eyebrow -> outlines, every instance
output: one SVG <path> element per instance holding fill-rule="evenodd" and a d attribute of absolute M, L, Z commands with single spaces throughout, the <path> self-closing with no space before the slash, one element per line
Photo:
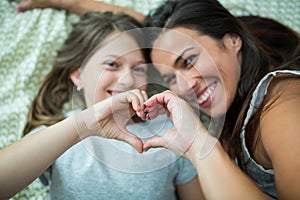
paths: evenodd
<path fill-rule="evenodd" d="M 113 54 L 109 54 L 111 55 L 106 55 L 103 57 L 107 57 L 116 58 L 121 57 Z"/>
<path fill-rule="evenodd" d="M 138 65 L 147 65 L 148 67 L 147 63 L 148 64 L 146 60 L 139 60 L 135 63 Z"/>
<path fill-rule="evenodd" d="M 173 73 L 169 72 L 171 73 L 167 73 L 162 75 L 162 79 L 165 79 L 175 74 Z"/>
<path fill-rule="evenodd" d="M 197 47 L 192 47 L 185 49 L 176 59 L 174 63 L 175 68 L 174 66 L 175 69 L 176 67 L 181 59 L 182 59 L 185 53 L 196 48 Z"/>

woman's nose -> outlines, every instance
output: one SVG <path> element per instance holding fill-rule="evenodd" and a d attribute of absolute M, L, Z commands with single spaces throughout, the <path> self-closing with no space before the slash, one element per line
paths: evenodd
<path fill-rule="evenodd" d="M 195 80 L 190 77 L 183 76 L 182 74 L 177 74 L 176 79 L 177 87 L 177 91 L 178 95 L 183 97 L 190 96 L 192 92 L 193 94 L 194 88 L 196 83 Z"/>

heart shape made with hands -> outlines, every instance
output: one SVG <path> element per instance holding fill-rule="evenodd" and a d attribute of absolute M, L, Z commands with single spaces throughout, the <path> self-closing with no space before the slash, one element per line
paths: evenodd
<path fill-rule="evenodd" d="M 178 155 L 182 155 L 189 149 L 193 142 L 197 133 L 199 123 L 199 119 L 189 104 L 171 91 L 167 91 L 160 93 L 153 96 L 144 103 L 145 107 L 146 114 L 146 119 L 150 120 L 155 118 L 160 115 L 167 115 L 171 121 L 174 126 L 165 130 L 164 129 L 164 134 L 160 136 L 155 136 L 148 139 L 144 142 L 143 146 L 143 150 L 146 151 L 150 148 L 162 147 L 167 148 L 171 150 Z"/>
<path fill-rule="evenodd" d="M 129 144 L 140 153 L 144 152 L 151 148 L 163 147 L 169 149 L 178 155 L 183 155 L 189 148 L 193 142 L 201 124 L 200 120 L 191 107 L 187 102 L 180 98 L 175 94 L 169 91 L 165 91 L 154 95 L 148 99 L 143 97 L 140 91 L 136 90 L 134 91 L 124 92 L 102 101 L 96 104 L 92 107 L 81 112 L 77 117 L 78 133 L 93 135 L 97 135 L 104 138 L 120 140 Z M 143 140 L 143 137 L 134 131 L 127 130 L 128 122 L 134 114 L 135 114 L 145 121 L 145 123 L 153 121 L 161 115 L 166 115 L 169 119 L 171 126 L 163 127 L 160 131 L 161 135 L 154 135 Z M 145 127 L 139 132 L 143 133 L 146 129 L 154 129 L 150 126 Z"/>
<path fill-rule="evenodd" d="M 199 117 L 189 103 L 179 97 L 171 91 L 166 91 L 155 95 L 145 102 L 145 109 L 147 117 L 150 120 L 160 115 L 164 114 L 168 116 L 171 121 L 173 126 L 165 130 L 162 136 L 155 136 L 148 139 L 144 142 L 143 146 L 143 150 L 146 151 L 151 148 L 161 147 L 168 148 L 176 154 L 185 157 L 186 153 L 191 147 L 194 143 L 197 147 L 198 151 L 198 158 L 201 159 L 205 158 L 212 150 L 218 141 L 217 137 L 210 135 L 207 129 L 201 121 Z"/>
<path fill-rule="evenodd" d="M 187 102 L 180 98 L 175 94 L 169 91 L 164 91 L 164 92 L 154 95 L 146 101 L 139 102 L 144 104 L 140 106 L 134 101 L 136 100 L 127 99 L 132 105 L 132 110 L 126 113 L 131 113 L 124 121 L 124 117 L 118 117 L 118 111 L 114 111 L 114 121 L 118 123 L 118 130 L 123 133 L 116 136 L 109 136 L 112 138 L 124 141 L 132 146 L 140 153 L 144 152 L 151 148 L 156 148 L 160 147 L 167 148 L 171 150 L 178 155 L 183 155 L 189 148 L 193 142 L 197 132 L 199 124 L 199 118 Z M 167 115 L 172 126 L 166 127 L 162 127 L 161 134 L 153 134 L 153 136 L 145 138 L 144 142 L 138 133 L 133 133 L 125 128 L 128 121 L 133 114 L 132 111 L 143 120 L 150 121 L 155 120 L 159 115 Z M 154 127 L 144 127 L 144 132 L 147 128 L 151 129 Z"/>

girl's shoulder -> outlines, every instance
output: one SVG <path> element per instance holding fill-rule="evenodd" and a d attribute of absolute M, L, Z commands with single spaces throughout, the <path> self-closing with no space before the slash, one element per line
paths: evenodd
<path fill-rule="evenodd" d="M 30 135 L 35 133 L 45 128 L 47 128 L 47 126 L 46 125 L 42 125 L 40 126 L 39 126 L 33 129 L 27 134 L 25 135 Z"/>

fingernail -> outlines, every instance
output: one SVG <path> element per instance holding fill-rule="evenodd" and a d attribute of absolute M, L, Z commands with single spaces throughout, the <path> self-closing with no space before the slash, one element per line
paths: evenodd
<path fill-rule="evenodd" d="M 146 118 L 144 117 L 144 113 L 138 113 L 137 115 L 144 121 L 146 121 Z"/>
<path fill-rule="evenodd" d="M 150 118 L 149 113 L 146 113 L 146 120 L 150 120 Z"/>
<path fill-rule="evenodd" d="M 141 110 L 141 106 L 139 105 L 137 105 L 136 108 L 138 111 Z"/>

